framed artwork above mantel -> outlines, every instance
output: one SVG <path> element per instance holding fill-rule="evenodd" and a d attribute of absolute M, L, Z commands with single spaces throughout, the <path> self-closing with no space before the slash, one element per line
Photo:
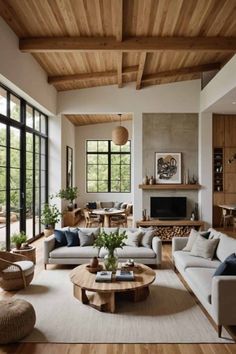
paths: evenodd
<path fill-rule="evenodd" d="M 156 152 L 155 155 L 155 173 L 156 183 L 161 184 L 181 184 L 182 180 L 181 173 L 181 153 L 169 153 L 171 152 L 166 153 Z"/>

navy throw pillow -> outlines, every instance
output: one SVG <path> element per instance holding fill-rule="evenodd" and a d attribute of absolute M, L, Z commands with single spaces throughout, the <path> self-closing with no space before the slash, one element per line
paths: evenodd
<path fill-rule="evenodd" d="M 67 247 L 72 247 L 79 246 L 79 243 L 78 230 L 69 230 L 65 232 L 65 234 L 67 242 Z"/>
<path fill-rule="evenodd" d="M 208 231 L 202 231 L 204 232 L 200 232 L 200 235 L 205 238 L 208 239 L 210 235 L 210 232 Z"/>
<path fill-rule="evenodd" d="M 95 209 L 97 208 L 97 203 L 95 202 L 89 202 L 87 205 L 88 209 L 92 209 L 90 210 Z"/>
<path fill-rule="evenodd" d="M 232 254 L 226 258 L 224 262 L 219 265 L 214 274 L 214 276 L 219 275 L 236 275 L 236 254 L 234 253 Z"/>
<path fill-rule="evenodd" d="M 65 234 L 65 230 L 54 230 L 55 240 L 55 246 L 56 248 L 64 246 L 68 245 L 67 244 L 67 242 Z"/>

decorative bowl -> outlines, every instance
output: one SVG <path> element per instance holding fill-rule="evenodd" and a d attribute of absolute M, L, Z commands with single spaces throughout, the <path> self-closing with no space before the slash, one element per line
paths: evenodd
<path fill-rule="evenodd" d="M 98 267 L 91 267 L 90 265 L 86 265 L 86 269 L 91 273 L 97 273 L 99 271 L 103 270 L 103 266 L 101 265 L 96 266 Z"/>

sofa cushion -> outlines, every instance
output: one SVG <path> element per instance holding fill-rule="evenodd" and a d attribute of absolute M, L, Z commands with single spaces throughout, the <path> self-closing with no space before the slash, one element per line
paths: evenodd
<path fill-rule="evenodd" d="M 143 247 L 136 247 L 128 246 L 124 246 L 123 249 L 119 248 L 116 249 L 116 253 L 119 258 L 126 258 L 124 259 L 133 258 L 135 259 L 140 258 L 155 258 L 156 256 L 155 252 L 151 249 Z M 106 249 L 102 248 L 100 249 L 99 256 L 100 258 L 104 258 L 104 256 L 108 254 L 108 251 Z"/>
<path fill-rule="evenodd" d="M 117 200 L 114 204 L 114 208 L 116 209 L 120 209 L 122 204 L 123 204 L 123 202 L 119 202 Z"/>
<path fill-rule="evenodd" d="M 219 241 L 218 239 L 207 239 L 204 237 L 200 235 L 199 235 L 193 245 L 190 254 L 194 256 L 201 257 L 209 259 L 213 259 L 215 252 L 217 246 Z"/>
<path fill-rule="evenodd" d="M 113 202 L 105 201 L 103 202 L 101 202 L 101 208 L 113 208 L 114 207 L 114 203 Z"/>
<path fill-rule="evenodd" d="M 91 210 L 98 208 L 97 207 L 97 203 L 95 202 L 88 202 L 87 204 L 87 208 Z"/>
<path fill-rule="evenodd" d="M 212 279 L 215 271 L 215 270 L 210 268 L 188 268 L 187 270 L 186 268 L 186 273 L 190 279 L 191 281 L 205 299 L 210 303 L 211 303 Z"/>
<path fill-rule="evenodd" d="M 225 259 L 234 252 L 235 254 L 236 252 L 236 239 L 228 236 L 225 234 L 222 233 L 221 232 L 218 246 L 216 250 L 216 255 L 218 259 L 222 262 L 224 262 Z"/>
<path fill-rule="evenodd" d="M 87 233 L 85 233 L 80 230 L 78 232 L 79 238 L 79 242 L 81 247 L 90 246 L 92 246 L 94 242 L 95 237 L 94 236 L 93 232 Z"/>
<path fill-rule="evenodd" d="M 143 235 L 143 232 L 139 230 L 134 232 L 127 230 L 126 233 L 127 239 L 124 240 L 124 243 L 128 246 L 134 247 L 138 247 L 140 244 L 141 239 Z"/>
<path fill-rule="evenodd" d="M 108 234 L 110 234 L 112 232 L 113 233 L 117 233 L 119 229 L 117 228 L 119 227 L 103 227 L 105 228 L 101 228 L 101 233 L 103 231 Z"/>
<path fill-rule="evenodd" d="M 232 254 L 226 258 L 224 262 L 220 264 L 218 268 L 216 270 L 214 274 L 214 276 L 221 275 L 236 275 L 236 254 L 234 253 Z"/>
<path fill-rule="evenodd" d="M 65 231 L 65 234 L 67 242 L 67 247 L 70 247 L 79 246 L 79 240 L 78 231 L 77 229 L 75 230 L 69 230 Z"/>
<path fill-rule="evenodd" d="M 183 251 L 188 252 L 190 252 L 191 251 L 194 244 L 197 238 L 197 236 L 201 235 L 202 237 L 207 238 L 208 238 L 210 234 L 211 233 L 207 231 L 203 232 L 199 232 L 192 228 L 190 234 L 188 238 L 188 241 L 186 245 L 183 249 Z"/>
<path fill-rule="evenodd" d="M 77 246 L 77 247 L 69 247 L 64 246 L 64 247 L 57 248 L 50 252 L 50 257 L 53 258 L 88 258 L 97 257 L 99 252 L 99 249 L 92 246 L 87 246 L 81 247 Z"/>
<path fill-rule="evenodd" d="M 210 228 L 209 227 L 208 232 L 210 232 L 209 239 L 216 238 L 220 238 L 220 233 L 221 235 L 220 231 L 218 231 L 212 228 Z"/>
<path fill-rule="evenodd" d="M 81 231 L 85 234 L 89 234 L 93 233 L 95 237 L 95 238 L 99 235 L 100 231 L 100 228 L 98 227 L 94 228 L 78 228 L 78 232 L 79 230 Z"/>
<path fill-rule="evenodd" d="M 147 247 L 145 248 L 150 248 L 151 250 L 152 246 L 152 240 L 155 234 L 155 230 L 149 230 L 147 231 L 143 231 L 143 236 L 141 237 L 140 246 Z"/>
<path fill-rule="evenodd" d="M 62 229 L 58 230 L 60 229 L 56 229 L 54 230 L 55 240 L 55 247 L 60 247 L 65 246 L 67 245 L 67 241 L 65 233 L 66 230 L 68 230 L 68 228 L 65 230 Z"/>
<path fill-rule="evenodd" d="M 17 267 L 13 265 L 10 265 L 2 271 L 3 277 L 6 280 L 14 279 L 19 278 L 21 273 L 18 267 Z M 27 261 L 18 261 L 13 263 L 16 264 L 20 266 L 26 276 L 27 276 L 31 275 L 34 271 L 34 266 L 33 262 L 29 261 L 25 260 Z"/>
<path fill-rule="evenodd" d="M 186 268 L 193 267 L 203 267 L 215 269 L 222 263 L 217 259 L 215 259 L 211 260 L 193 256 L 189 253 L 182 251 L 175 251 L 174 254 L 174 258 L 176 263 L 180 264 L 181 267 L 185 270 Z"/>

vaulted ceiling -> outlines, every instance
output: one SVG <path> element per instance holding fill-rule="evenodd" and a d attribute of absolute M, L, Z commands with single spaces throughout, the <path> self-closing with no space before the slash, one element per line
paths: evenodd
<path fill-rule="evenodd" d="M 0 14 L 20 39 L 19 46 L 21 51 L 31 53 L 47 73 L 49 83 L 55 86 L 58 91 L 117 84 L 120 88 L 129 82 L 136 81 L 136 90 L 151 85 L 201 78 L 203 72 L 219 70 L 232 56 L 236 50 L 236 0 L 231 0 L 0 0 Z"/>

